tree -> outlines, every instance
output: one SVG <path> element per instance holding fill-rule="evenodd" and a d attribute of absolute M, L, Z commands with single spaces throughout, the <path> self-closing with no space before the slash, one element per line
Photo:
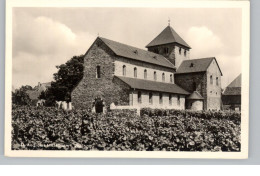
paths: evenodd
<path fill-rule="evenodd" d="M 14 92 L 12 92 L 12 103 L 18 105 L 29 105 L 31 104 L 31 100 L 29 96 L 26 92 L 29 90 L 32 90 L 32 87 L 27 85 L 25 86 L 23 86 L 19 89 Z"/>
<path fill-rule="evenodd" d="M 56 80 L 51 83 L 51 87 L 46 90 L 45 95 L 47 102 L 47 104 L 52 105 L 53 105 L 55 101 L 67 101 L 67 102 L 71 101 L 71 92 L 83 77 L 83 73 L 84 67 L 83 65 L 84 61 L 84 55 L 79 55 L 81 56 L 75 56 L 73 57 L 68 61 L 64 64 L 55 67 L 58 69 L 58 72 L 54 74 L 54 80 Z"/>
<path fill-rule="evenodd" d="M 46 96 L 45 91 L 42 91 L 39 96 L 38 99 L 42 99 L 46 100 Z"/>

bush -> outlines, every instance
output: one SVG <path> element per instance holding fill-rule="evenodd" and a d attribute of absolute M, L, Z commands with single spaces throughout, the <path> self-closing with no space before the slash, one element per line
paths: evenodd
<path fill-rule="evenodd" d="M 236 151 L 240 151 L 240 125 L 229 119 L 238 118 L 236 115 L 225 119 L 220 115 L 215 114 L 214 118 L 209 117 L 210 114 L 205 113 L 205 118 L 199 117 L 200 112 L 195 112 L 177 111 L 169 110 L 165 111 L 161 110 L 143 110 L 141 116 L 138 116 L 134 113 L 130 111 L 113 111 L 106 114 L 94 114 L 84 110 L 78 110 L 66 111 L 53 108 L 45 107 L 40 108 L 24 106 L 13 106 L 12 115 L 12 150 L 90 150 L 141 151 Z"/>
<path fill-rule="evenodd" d="M 137 113 L 137 109 L 113 109 L 115 110 L 110 110 L 107 114 L 107 116 L 116 116 L 120 117 L 125 116 L 132 116 L 132 115 Z"/>
<path fill-rule="evenodd" d="M 240 112 L 232 111 L 200 111 L 184 110 L 166 109 L 156 109 L 146 108 L 142 108 L 140 111 L 141 116 L 142 116 L 146 115 L 150 117 L 157 116 L 155 117 L 162 116 L 167 116 L 169 115 L 180 116 L 180 115 L 186 118 L 187 117 L 193 117 L 207 119 L 213 119 L 211 118 L 218 119 L 224 119 L 232 121 L 237 124 L 240 124 L 241 122 L 241 114 Z"/>

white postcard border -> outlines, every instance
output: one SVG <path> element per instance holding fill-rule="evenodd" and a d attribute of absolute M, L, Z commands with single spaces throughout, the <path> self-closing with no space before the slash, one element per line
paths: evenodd
<path fill-rule="evenodd" d="M 12 157 L 69 157 L 80 158 L 84 157 L 91 158 L 197 158 L 220 159 L 248 159 L 248 151 L 249 135 L 248 137 L 249 127 L 249 42 L 250 36 L 249 34 L 250 24 L 249 1 L 177 1 L 155 0 L 147 2 L 148 1 L 141 0 L 137 2 L 117 0 L 103 1 L 63 0 L 25 0 L 21 1 L 17 0 L 8 0 L 6 3 L 6 43 L 5 74 L 5 156 Z M 11 102 L 12 78 L 12 7 L 130 7 L 177 8 L 242 8 L 242 84 L 241 129 L 241 152 L 178 152 L 156 151 L 149 152 L 147 151 L 55 151 L 43 150 L 39 151 L 19 150 L 11 150 Z"/>

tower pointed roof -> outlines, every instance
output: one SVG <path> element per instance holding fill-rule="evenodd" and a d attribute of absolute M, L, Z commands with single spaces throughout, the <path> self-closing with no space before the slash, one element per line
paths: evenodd
<path fill-rule="evenodd" d="M 187 99 L 194 100 L 203 100 L 204 99 L 199 92 L 195 91 L 187 97 Z"/>
<path fill-rule="evenodd" d="M 146 48 L 153 46 L 162 45 L 162 44 L 177 43 L 184 46 L 188 48 L 191 48 L 177 33 L 169 24 L 162 32 L 147 45 Z"/>

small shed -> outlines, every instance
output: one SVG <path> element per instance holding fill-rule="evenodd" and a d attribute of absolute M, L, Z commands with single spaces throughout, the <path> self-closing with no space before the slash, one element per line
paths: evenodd
<path fill-rule="evenodd" d="M 193 93 L 189 95 L 186 99 L 187 104 L 186 105 L 186 109 L 194 110 L 199 111 L 199 110 L 203 110 L 203 102 L 204 98 L 202 97 L 198 91 L 194 91 Z"/>

